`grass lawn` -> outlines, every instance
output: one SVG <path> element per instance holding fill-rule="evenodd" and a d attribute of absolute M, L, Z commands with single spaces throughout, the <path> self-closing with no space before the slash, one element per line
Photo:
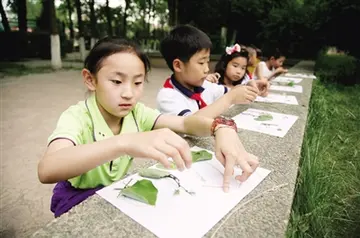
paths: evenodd
<path fill-rule="evenodd" d="M 345 87 L 333 84 L 326 84 L 319 81 L 314 81 L 306 131 L 302 148 L 300 165 L 295 196 L 293 203 L 291 217 L 287 232 L 287 237 L 360 237 L 360 85 L 351 87 Z"/>

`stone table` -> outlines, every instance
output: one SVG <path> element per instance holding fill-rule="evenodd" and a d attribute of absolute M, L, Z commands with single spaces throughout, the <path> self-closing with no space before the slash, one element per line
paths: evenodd
<path fill-rule="evenodd" d="M 305 129 L 313 79 L 305 79 L 299 84 L 303 86 L 303 93 L 286 93 L 290 95 L 296 95 L 299 105 L 256 103 L 249 105 L 235 105 L 224 115 L 232 117 L 249 108 L 253 108 L 294 115 L 299 117 L 285 137 L 279 138 L 265 134 L 246 130 L 240 130 L 239 135 L 246 149 L 259 157 L 261 167 L 271 170 L 269 176 L 247 196 L 226 216 L 207 233 L 206 237 L 283 237 L 286 231 L 292 204 L 303 137 Z M 33 234 L 33 237 L 155 237 L 153 234 L 105 200 L 96 194 L 75 207 L 68 213 L 54 220 Z M 191 146 L 196 145 L 213 151 L 213 138 L 185 137 Z M 288 71 L 298 73 L 313 73 L 314 63 L 310 61 L 302 61 Z M 131 172 L 136 172 L 140 167 L 153 165 L 152 161 L 146 161 L 140 165 L 135 163 Z"/>

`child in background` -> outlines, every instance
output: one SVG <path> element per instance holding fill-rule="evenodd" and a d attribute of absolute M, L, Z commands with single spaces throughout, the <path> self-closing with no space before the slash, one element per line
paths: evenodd
<path fill-rule="evenodd" d="M 233 47 L 226 47 L 225 53 L 222 56 L 220 60 L 215 67 L 215 73 L 218 73 L 220 75 L 219 80 L 219 84 L 224 85 L 230 89 L 237 85 L 246 85 L 250 82 L 251 78 L 247 71 L 247 68 L 249 60 L 249 55 L 247 50 L 236 43 Z"/>
<path fill-rule="evenodd" d="M 270 55 L 269 53 L 266 61 L 261 61 L 255 71 L 255 77 L 253 77 L 261 80 L 266 79 L 270 81 L 272 79 L 277 75 L 282 73 L 286 73 L 288 71 L 282 67 L 283 63 L 286 59 L 284 55 L 277 49 L 272 53 Z"/>
<path fill-rule="evenodd" d="M 168 66 L 174 73 L 165 81 L 164 86 L 159 92 L 157 96 L 157 102 L 159 110 L 163 113 L 184 116 L 191 114 L 214 118 L 220 115 L 225 111 L 233 104 L 245 104 L 250 103 L 255 100 L 258 92 L 257 87 L 234 87 L 229 93 L 227 88 L 222 85 L 213 84 L 205 80 L 208 75 L 209 71 L 210 50 L 212 46 L 211 40 L 205 33 L 198 29 L 188 25 L 175 27 L 166 38 L 161 43 L 160 50 L 167 63 Z"/>
<path fill-rule="evenodd" d="M 215 65 L 215 73 L 211 75 L 206 79 L 210 80 L 216 78 L 219 84 L 224 85 L 230 89 L 231 89 L 238 85 L 242 85 L 246 87 L 255 87 L 260 89 L 259 95 L 263 96 L 267 92 L 268 86 L 268 82 L 257 80 L 258 81 L 252 80 L 252 75 L 248 73 L 247 69 L 249 62 L 254 62 L 255 58 L 249 58 L 249 54 L 247 49 L 236 44 L 231 47 L 227 47 L 219 62 Z M 216 74 L 218 74 L 219 78 Z"/>
<path fill-rule="evenodd" d="M 149 61 L 145 54 L 133 43 L 123 40 L 106 38 L 97 42 L 90 52 L 85 61 L 85 66 L 82 72 L 84 82 L 91 94 L 87 99 L 69 107 L 60 117 L 56 128 L 48 139 L 48 147 L 38 166 L 38 178 L 43 183 L 56 183 L 51 203 L 51 209 L 57 217 L 69 210 L 103 187 L 121 179 L 127 172 L 134 157 L 152 159 L 156 160 L 169 169 L 169 156 L 173 159 L 178 169 L 190 168 L 192 160 L 188 143 L 174 132 L 200 136 L 215 136 L 217 158 L 225 166 L 224 183 L 224 191 L 228 191 L 230 179 L 232 175 L 234 166 L 239 165 L 244 172 L 238 179 L 243 182 L 258 166 L 257 158 L 247 153 L 242 145 L 236 132 L 236 124 L 231 120 L 220 118 L 213 119 L 196 116 L 183 117 L 166 115 L 162 115 L 157 111 L 147 107 L 138 101 L 142 95 L 145 80 L 150 67 Z"/>
<path fill-rule="evenodd" d="M 252 47 L 246 47 L 247 52 L 248 50 L 249 56 L 249 60 L 247 68 L 248 74 L 252 77 L 258 64 L 260 61 L 260 59 L 258 58 L 256 49 Z"/>

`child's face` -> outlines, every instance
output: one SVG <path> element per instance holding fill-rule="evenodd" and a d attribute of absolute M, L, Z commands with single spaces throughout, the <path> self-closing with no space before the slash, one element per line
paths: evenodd
<path fill-rule="evenodd" d="M 280 57 L 277 59 L 276 59 L 273 57 L 271 57 L 270 62 L 271 60 L 271 64 L 275 69 L 281 67 L 282 67 L 283 64 L 285 60 L 285 58 L 286 57 L 282 56 Z"/>
<path fill-rule="evenodd" d="M 244 57 L 236 57 L 229 61 L 226 67 L 225 73 L 224 77 L 231 81 L 237 81 L 241 80 L 244 76 L 246 72 L 247 64 L 247 59 Z"/>
<path fill-rule="evenodd" d="M 143 86 L 145 79 L 145 68 L 143 62 L 135 54 L 122 52 L 114 54 L 104 59 L 101 67 L 96 76 L 97 81 L 95 84 L 95 91 L 98 104 L 111 116 L 121 118 L 127 115 L 137 103 L 143 92 Z"/>
<path fill-rule="evenodd" d="M 202 86 L 209 71 L 210 50 L 203 49 L 195 54 L 190 58 L 189 62 L 185 63 L 181 62 L 181 67 L 180 72 L 178 72 L 181 76 L 181 81 L 182 79 L 183 83 L 187 84 L 191 87 L 198 87 Z"/>

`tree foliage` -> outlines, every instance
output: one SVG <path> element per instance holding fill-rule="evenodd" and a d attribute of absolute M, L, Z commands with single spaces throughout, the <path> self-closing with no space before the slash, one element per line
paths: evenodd
<path fill-rule="evenodd" d="M 299 57 L 314 57 L 321 48 L 328 45 L 333 45 L 350 52 L 355 55 L 360 56 L 359 49 L 356 44 L 360 39 L 355 32 L 354 26 L 360 22 L 360 1 L 356 0 L 346 0 L 342 1 L 332 0 L 286 0 L 282 1 L 270 0 L 217 0 L 209 1 L 201 0 L 197 1 L 183 0 L 179 4 L 179 8 L 178 17 L 181 24 L 192 24 L 207 32 L 212 38 L 216 45 L 221 27 L 226 27 L 230 32 L 234 30 L 237 32 L 236 41 L 243 44 L 254 44 L 262 48 L 279 48 L 290 56 Z"/>

